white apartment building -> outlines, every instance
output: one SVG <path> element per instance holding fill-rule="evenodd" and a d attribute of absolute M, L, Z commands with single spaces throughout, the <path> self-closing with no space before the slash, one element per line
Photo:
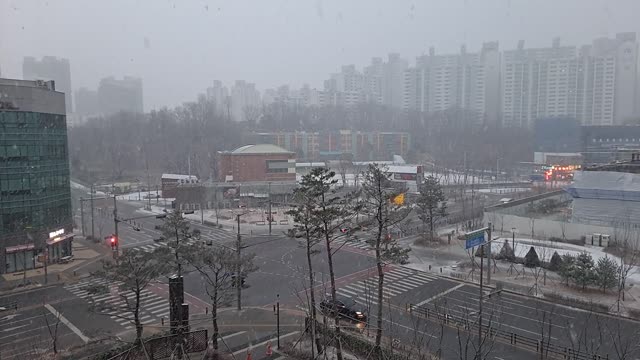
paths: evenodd
<path fill-rule="evenodd" d="M 435 112 L 442 111 L 452 108 L 460 108 L 468 110 L 472 120 L 480 124 L 486 119 L 494 122 L 498 120 L 499 100 L 498 96 L 500 60 L 497 42 L 484 43 L 481 53 L 468 53 L 463 45 L 459 54 L 443 55 L 436 55 L 435 50 L 431 48 L 428 55 L 418 57 L 416 61 L 416 67 L 405 70 L 402 108 L 407 111 L 414 110 L 425 112 Z"/>
<path fill-rule="evenodd" d="M 408 64 L 407 60 L 400 58 L 399 53 L 390 53 L 388 56 L 388 61 L 383 64 L 382 89 L 382 100 L 383 104 L 394 108 L 400 109 L 403 107 L 404 97 L 405 70 L 408 68 Z"/>
<path fill-rule="evenodd" d="M 214 80 L 213 86 L 206 89 L 206 95 L 208 99 L 212 101 L 215 105 L 215 110 L 218 115 L 225 114 L 227 113 L 227 104 L 229 100 L 229 93 L 227 87 L 223 85 L 220 80 Z"/>
<path fill-rule="evenodd" d="M 585 125 L 606 125 L 621 124 L 635 115 L 637 110 L 635 104 L 638 96 L 637 77 L 638 46 L 634 33 L 617 34 L 615 39 L 595 39 L 591 45 L 583 46 L 578 52 L 575 46 L 560 46 L 560 39 L 554 39 L 552 48 L 524 49 L 524 42 L 520 41 L 517 49 L 503 52 L 501 88 L 502 104 L 501 108 L 503 124 L 507 126 L 519 126 L 530 127 L 536 119 L 547 117 L 574 117 Z"/>
<path fill-rule="evenodd" d="M 231 116 L 236 121 L 245 121 L 245 114 L 248 108 L 260 106 L 260 95 L 253 83 L 248 83 L 243 80 L 237 80 L 231 90 L 230 102 Z"/>
<path fill-rule="evenodd" d="M 383 86 L 384 68 L 382 58 L 373 57 L 370 65 L 364 68 L 363 81 L 363 90 L 365 97 L 365 101 L 381 105 L 383 104 Z"/>

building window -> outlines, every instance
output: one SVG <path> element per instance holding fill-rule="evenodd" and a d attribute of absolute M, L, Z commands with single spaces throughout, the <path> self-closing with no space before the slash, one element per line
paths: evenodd
<path fill-rule="evenodd" d="M 288 160 L 266 160 L 266 172 L 269 173 L 287 173 L 288 171 L 289 165 Z"/>

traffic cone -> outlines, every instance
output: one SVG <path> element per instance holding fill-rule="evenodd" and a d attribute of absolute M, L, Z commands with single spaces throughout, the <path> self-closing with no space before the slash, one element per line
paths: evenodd
<path fill-rule="evenodd" d="M 266 349 L 266 356 L 271 357 L 273 353 L 272 348 L 270 340 L 267 344 Z"/>

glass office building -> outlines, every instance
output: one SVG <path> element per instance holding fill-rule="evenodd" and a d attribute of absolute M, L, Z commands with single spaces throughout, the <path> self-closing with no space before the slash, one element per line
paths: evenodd
<path fill-rule="evenodd" d="M 45 261 L 53 263 L 72 255 L 73 234 L 65 107 L 65 94 L 55 91 L 55 82 L 0 79 L 0 136 L 0 272 L 6 273 L 17 272 L 43 266 Z"/>

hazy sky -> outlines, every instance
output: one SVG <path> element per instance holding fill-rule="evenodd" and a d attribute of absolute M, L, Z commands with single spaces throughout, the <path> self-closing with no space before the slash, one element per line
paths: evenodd
<path fill-rule="evenodd" d="M 525 46 L 549 46 L 553 37 L 560 36 L 563 44 L 580 45 L 600 36 L 613 36 L 616 32 L 631 31 L 640 33 L 640 0 L 388 0 L 238 0 L 216 1 L 192 0 L 0 0 L 0 67 L 3 77 L 22 77 L 21 64 L 24 56 L 52 55 L 70 58 L 74 90 L 82 86 L 94 88 L 101 77 L 130 75 L 143 77 L 145 109 L 176 105 L 193 99 L 217 78 L 229 86 L 236 78 L 255 82 L 260 90 L 285 84 L 297 87 L 305 83 L 321 89 L 323 80 L 342 65 L 352 63 L 361 69 L 374 56 L 386 57 L 388 52 L 399 52 L 412 63 L 417 55 L 427 52 L 434 45 L 437 53 L 457 52 L 461 44 L 466 43 L 468 51 L 478 51 L 483 41 L 499 40 L 501 50 L 513 48 L 519 39 L 525 40 Z"/>

